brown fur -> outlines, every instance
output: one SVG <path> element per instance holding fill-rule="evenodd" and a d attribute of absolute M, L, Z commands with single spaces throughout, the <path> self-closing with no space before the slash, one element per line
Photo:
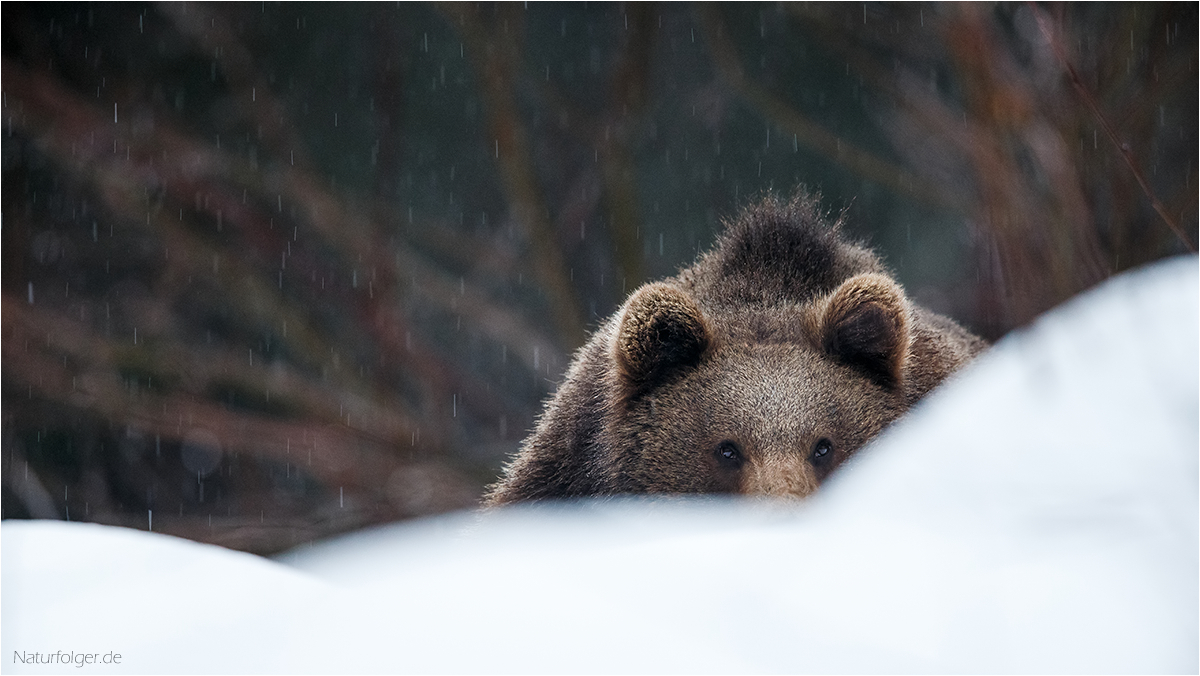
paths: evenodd
<path fill-rule="evenodd" d="M 536 428 L 485 499 L 488 506 L 530 500 L 633 493 L 732 492 L 796 496 L 809 494 L 838 466 L 939 383 L 983 350 L 987 344 L 951 321 L 912 304 L 872 252 L 839 236 L 839 224 L 828 225 L 815 198 L 799 195 L 786 202 L 770 196 L 745 211 L 726 230 L 714 249 L 675 277 L 641 287 L 581 348 Z"/>

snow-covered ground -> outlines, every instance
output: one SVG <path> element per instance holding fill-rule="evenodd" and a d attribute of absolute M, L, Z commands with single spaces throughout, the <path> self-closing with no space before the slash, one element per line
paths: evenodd
<path fill-rule="evenodd" d="M 1197 259 L 1190 256 L 1121 277 L 1047 315 L 1029 330 L 1012 335 L 863 452 L 814 498 L 798 506 L 723 500 L 621 501 L 451 516 L 360 533 L 270 560 L 149 533 L 77 523 L 5 521 L 0 528 L 2 556 L 1 670 L 12 673 L 521 672 L 1197 672 L 1200 668 L 1200 563 L 1198 523 L 1200 504 L 1200 345 Z"/>

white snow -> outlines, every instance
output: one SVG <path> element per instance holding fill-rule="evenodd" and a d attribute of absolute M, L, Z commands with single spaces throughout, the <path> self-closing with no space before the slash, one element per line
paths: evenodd
<path fill-rule="evenodd" d="M 1200 359 L 1197 260 L 1189 256 L 1120 277 L 1050 313 L 1028 329 L 1010 336 L 864 451 L 814 498 L 799 505 L 725 500 L 617 501 L 452 516 L 358 533 L 270 560 L 146 532 L 54 521 L 3 521 L 0 668 L 9 673 L 682 672 L 917 672 L 1196 673 L 1200 668 L 1200 525 Z M 121 665 L 21 665 L 17 653 L 121 653 Z"/>

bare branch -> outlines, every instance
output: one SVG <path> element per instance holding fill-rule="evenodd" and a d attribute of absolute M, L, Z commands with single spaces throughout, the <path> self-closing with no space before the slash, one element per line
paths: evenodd
<path fill-rule="evenodd" d="M 1061 65 L 1066 72 L 1073 86 L 1094 116 L 1112 144 L 1117 150 L 1155 210 L 1189 252 L 1196 253 L 1197 249 L 1172 215 L 1167 211 L 1146 179 L 1137 162 L 1132 149 L 1127 142 L 1121 141 L 1112 125 L 1080 77 L 1067 55 L 1061 40 L 1057 33 L 1051 29 L 1043 12 L 1034 2 L 1027 2 L 1035 16 L 1040 30 L 1050 44 Z"/>

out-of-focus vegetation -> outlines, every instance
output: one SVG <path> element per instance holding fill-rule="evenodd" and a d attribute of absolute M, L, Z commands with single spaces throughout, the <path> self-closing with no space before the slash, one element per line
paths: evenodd
<path fill-rule="evenodd" d="M 3 518 L 57 518 L 129 525 L 264 553 L 366 525 L 470 506 L 529 428 L 576 346 L 638 283 L 672 273 L 710 243 L 723 217 L 765 189 L 819 188 L 832 211 L 848 210 L 851 231 L 879 248 L 915 299 L 993 338 L 1118 271 L 1192 248 L 1197 239 L 1197 7 L 1194 3 L 1102 4 L 391 4 L 31 4 L 3 3 Z"/>

